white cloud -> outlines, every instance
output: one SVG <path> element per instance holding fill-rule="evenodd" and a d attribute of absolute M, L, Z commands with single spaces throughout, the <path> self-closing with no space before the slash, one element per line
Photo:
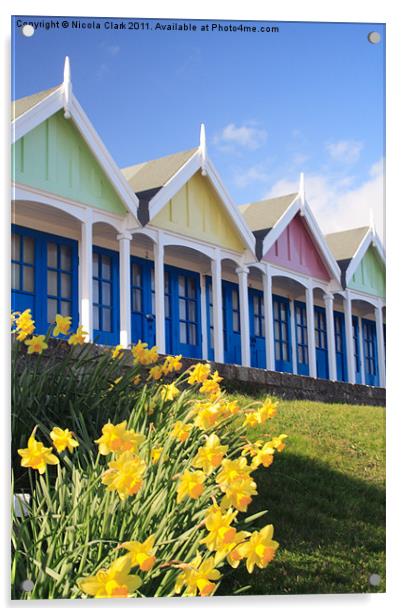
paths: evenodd
<path fill-rule="evenodd" d="M 267 138 L 267 131 L 264 129 L 259 127 L 254 123 L 250 123 L 238 126 L 233 123 L 230 123 L 222 129 L 222 130 L 219 134 L 215 136 L 213 142 L 222 149 L 233 149 L 235 146 L 244 148 L 250 150 L 256 150 L 264 144 Z"/>
<path fill-rule="evenodd" d="M 267 172 L 262 169 L 261 165 L 256 165 L 236 174 L 234 180 L 235 185 L 241 188 L 245 188 L 251 184 L 258 182 L 267 182 L 269 178 Z"/>
<path fill-rule="evenodd" d="M 332 159 L 337 162 L 341 162 L 347 164 L 354 164 L 359 160 L 361 151 L 363 147 L 363 143 L 358 141 L 350 140 L 344 140 L 333 143 L 329 143 L 326 145 L 326 149 Z"/>
<path fill-rule="evenodd" d="M 368 177 L 357 186 L 351 187 L 353 178 L 342 178 L 317 174 L 306 174 L 305 181 L 306 199 L 313 211 L 323 232 L 329 233 L 350 228 L 368 225 L 370 221 L 370 211 L 372 211 L 376 230 L 382 240 L 384 240 L 384 217 L 385 212 L 384 193 L 383 160 L 379 160 L 370 167 Z M 284 178 L 277 182 L 264 197 L 268 198 L 298 191 L 298 181 Z"/>

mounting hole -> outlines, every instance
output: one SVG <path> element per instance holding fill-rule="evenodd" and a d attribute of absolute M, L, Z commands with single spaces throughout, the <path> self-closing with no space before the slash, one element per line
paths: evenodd
<path fill-rule="evenodd" d="M 33 26 L 29 24 L 25 24 L 22 28 L 22 34 L 27 37 L 32 37 L 35 31 L 34 27 Z"/>
<path fill-rule="evenodd" d="M 21 587 L 23 591 L 27 592 L 31 592 L 33 590 L 34 586 L 34 584 L 32 580 L 24 580 L 22 583 Z"/>
<path fill-rule="evenodd" d="M 381 576 L 378 574 L 372 574 L 371 576 L 370 574 L 369 581 L 370 585 L 375 586 L 379 586 L 379 585 L 381 581 Z"/>
<path fill-rule="evenodd" d="M 378 44 L 381 40 L 381 36 L 379 32 L 373 31 L 368 34 L 368 39 L 370 43 L 374 44 Z"/>

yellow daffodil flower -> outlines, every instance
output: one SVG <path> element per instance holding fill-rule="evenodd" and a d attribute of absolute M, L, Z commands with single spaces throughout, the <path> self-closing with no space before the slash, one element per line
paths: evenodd
<path fill-rule="evenodd" d="M 157 365 L 154 365 L 149 371 L 149 373 L 148 380 L 152 379 L 156 381 L 161 379 L 163 375 L 163 371 L 161 366 Z"/>
<path fill-rule="evenodd" d="M 102 455 L 107 455 L 110 453 L 121 453 L 129 451 L 130 452 L 137 453 L 139 446 L 145 441 L 145 436 L 132 430 L 127 430 L 127 420 L 115 425 L 111 423 L 105 424 L 102 429 L 102 435 L 99 439 L 95 440 L 99 447 L 99 453 Z"/>
<path fill-rule="evenodd" d="M 67 429 L 62 429 L 58 427 L 54 427 L 50 434 L 53 444 L 59 454 L 67 448 L 71 454 L 74 449 L 80 445 L 73 437 L 73 433 Z"/>
<path fill-rule="evenodd" d="M 125 598 L 136 591 L 141 586 L 141 580 L 139 576 L 135 575 L 130 575 L 131 563 L 130 555 L 126 555 L 114 561 L 108 569 L 103 569 L 97 572 L 95 576 L 90 576 L 78 579 L 77 584 L 81 591 L 87 595 L 97 598 Z"/>
<path fill-rule="evenodd" d="M 223 511 L 216 503 L 208 509 L 204 522 L 206 527 L 209 532 L 205 538 L 201 540 L 201 544 L 205 544 L 210 552 L 223 550 L 232 543 L 236 534 L 236 528 L 231 525 L 237 516 L 237 512 L 230 509 Z"/>
<path fill-rule="evenodd" d="M 47 349 L 49 347 L 45 341 L 45 335 L 38 335 L 24 341 L 25 344 L 28 348 L 28 354 L 32 354 L 36 353 L 41 354 L 43 350 Z"/>
<path fill-rule="evenodd" d="M 162 369 L 163 374 L 166 375 L 171 374 L 169 373 L 180 371 L 182 367 L 182 361 L 181 363 L 182 355 L 172 356 L 168 355 L 165 359 Z"/>
<path fill-rule="evenodd" d="M 277 450 L 278 452 L 282 452 L 285 447 L 285 443 L 283 441 L 289 437 L 285 434 L 282 434 L 277 437 L 275 437 L 267 444 Z"/>
<path fill-rule="evenodd" d="M 251 468 L 247 463 L 246 457 L 240 457 L 234 460 L 224 459 L 222 463 L 222 469 L 216 478 L 217 483 L 222 487 L 229 485 L 233 485 L 235 482 L 244 480 L 250 478 Z"/>
<path fill-rule="evenodd" d="M 215 434 L 208 435 L 208 437 L 204 446 L 199 448 L 197 453 L 192 462 L 192 466 L 196 468 L 200 468 L 208 475 L 221 464 L 221 462 L 228 449 L 228 446 L 221 445 L 219 437 Z"/>
<path fill-rule="evenodd" d="M 88 332 L 84 331 L 83 327 L 82 325 L 77 328 L 77 329 L 75 333 L 71 334 L 71 335 L 68 340 L 68 344 L 74 346 L 78 345 L 82 345 L 85 343 L 88 336 Z"/>
<path fill-rule="evenodd" d="M 189 436 L 193 427 L 192 424 L 186 424 L 183 422 L 179 420 L 174 424 L 172 434 L 173 437 L 181 442 L 185 442 Z"/>
<path fill-rule="evenodd" d="M 111 357 L 113 360 L 120 359 L 123 355 L 123 346 L 119 344 L 115 346 L 113 350 L 112 349 Z"/>
<path fill-rule="evenodd" d="M 15 313 L 15 318 L 14 322 L 15 326 L 15 331 L 17 334 L 16 338 L 20 341 L 23 341 L 34 332 L 35 328 L 35 321 L 33 321 L 31 313 L 31 309 L 27 309 L 21 313 Z"/>
<path fill-rule="evenodd" d="M 143 485 L 143 475 L 146 469 L 146 465 L 144 461 L 136 455 L 129 451 L 125 451 L 115 460 L 108 462 L 109 469 L 102 474 L 102 483 L 107 486 L 107 491 L 117 491 L 121 499 L 124 500 L 129 496 L 137 494 Z"/>
<path fill-rule="evenodd" d="M 57 314 L 55 318 L 56 327 L 54 328 L 53 332 L 53 336 L 57 337 L 60 334 L 67 335 L 69 332 L 71 326 L 72 318 L 71 316 L 64 316 Z"/>
<path fill-rule="evenodd" d="M 154 549 L 155 535 L 151 535 L 142 543 L 134 541 L 125 542 L 120 546 L 128 551 L 131 558 L 131 566 L 139 566 L 140 570 L 146 572 L 152 568 L 156 560 L 154 553 Z"/>
<path fill-rule="evenodd" d="M 198 427 L 204 430 L 208 430 L 216 425 L 220 421 L 224 418 L 221 405 L 218 400 L 214 402 L 208 401 L 210 402 L 199 402 L 194 406 L 193 411 L 195 416 L 194 420 L 194 424 Z"/>
<path fill-rule="evenodd" d="M 35 438 L 36 429 L 35 427 L 28 441 L 28 447 L 24 449 L 19 449 L 18 454 L 22 457 L 21 466 L 25 468 L 31 468 L 39 471 L 40 474 L 44 474 L 46 469 L 47 464 L 51 465 L 55 465 L 59 464 L 59 459 L 52 453 L 52 449 L 44 446 L 42 442 L 37 441 Z"/>
<path fill-rule="evenodd" d="M 151 450 L 151 459 L 153 464 L 157 463 L 159 460 L 161 456 L 163 449 L 163 447 L 156 447 Z"/>
<path fill-rule="evenodd" d="M 180 394 L 180 390 L 172 383 L 173 384 L 164 385 L 161 390 L 161 396 L 163 401 L 172 401 Z"/>
<path fill-rule="evenodd" d="M 148 365 L 156 362 L 159 357 L 157 347 L 155 346 L 150 349 L 147 348 L 148 344 L 139 340 L 135 346 L 131 349 L 135 362 L 136 362 L 142 365 Z"/>
<path fill-rule="evenodd" d="M 136 375 L 132 380 L 132 381 L 134 385 L 138 385 L 141 381 L 142 379 L 141 375 Z"/>
<path fill-rule="evenodd" d="M 259 424 L 259 419 L 258 412 L 254 411 L 252 412 L 247 412 L 244 419 L 243 426 L 246 427 L 253 427 Z"/>
<path fill-rule="evenodd" d="M 253 469 L 257 468 L 261 465 L 267 468 L 273 463 L 274 457 L 275 449 L 270 446 L 270 443 L 265 443 L 262 447 L 258 448 L 252 458 L 251 465 Z"/>
<path fill-rule="evenodd" d="M 215 568 L 214 557 L 209 557 L 203 562 L 200 554 L 197 555 L 190 563 L 181 565 L 182 572 L 178 575 L 175 586 L 175 593 L 179 594 L 182 590 L 183 586 L 186 586 L 182 596 L 196 596 L 198 592 L 202 596 L 212 595 L 216 587 L 215 582 L 220 579 L 221 575 L 219 571 Z"/>
<path fill-rule="evenodd" d="M 240 480 L 235 483 L 227 485 L 224 489 L 220 486 L 224 494 L 221 504 L 224 508 L 233 507 L 241 512 L 245 512 L 252 500 L 252 496 L 257 495 L 256 484 L 252 478 L 249 478 Z"/>
<path fill-rule="evenodd" d="M 269 419 L 273 418 L 277 414 L 277 410 L 278 402 L 274 402 L 269 398 L 267 398 L 262 405 L 257 411 L 259 418 L 259 423 L 265 423 Z"/>
<path fill-rule="evenodd" d="M 253 532 L 248 540 L 238 547 L 238 551 L 243 558 L 246 558 L 246 565 L 247 571 L 251 574 L 256 566 L 260 568 L 264 568 L 272 561 L 279 546 L 277 541 L 272 540 L 274 529 L 272 524 L 270 524 L 258 531 Z"/>
<path fill-rule="evenodd" d="M 202 493 L 204 489 L 204 483 L 206 476 L 202 471 L 193 471 L 185 470 L 183 474 L 180 478 L 177 489 L 178 496 L 177 497 L 177 502 L 180 503 L 185 497 L 189 497 L 193 499 L 197 499 Z"/>
<path fill-rule="evenodd" d="M 190 368 L 190 375 L 187 380 L 190 385 L 192 384 L 203 383 L 207 379 L 210 374 L 211 369 L 209 364 L 197 363 Z"/>

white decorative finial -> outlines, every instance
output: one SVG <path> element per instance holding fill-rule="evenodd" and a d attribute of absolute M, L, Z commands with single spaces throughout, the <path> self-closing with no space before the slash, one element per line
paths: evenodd
<path fill-rule="evenodd" d="M 373 210 L 374 209 L 370 208 L 369 213 L 369 225 L 370 229 L 374 232 L 375 230 L 374 215 Z"/>
<path fill-rule="evenodd" d="M 304 173 L 302 172 L 300 173 L 299 186 L 299 195 L 301 203 L 301 214 L 303 214 L 303 212 L 305 204 L 305 192 Z"/>
<path fill-rule="evenodd" d="M 207 152 L 206 141 L 206 137 L 205 124 L 201 122 L 200 133 L 200 142 L 199 146 L 201 157 L 201 172 L 203 176 L 207 175 L 206 164 Z"/>
<path fill-rule="evenodd" d="M 64 70 L 63 86 L 64 92 L 64 117 L 67 119 L 71 118 L 70 108 L 72 91 L 71 73 L 69 57 L 67 56 L 65 57 Z"/>

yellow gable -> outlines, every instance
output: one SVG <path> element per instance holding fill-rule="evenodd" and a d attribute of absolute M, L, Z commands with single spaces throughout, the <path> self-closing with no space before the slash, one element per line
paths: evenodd
<path fill-rule="evenodd" d="M 160 228 L 176 232 L 192 238 L 199 239 L 221 247 L 241 252 L 245 247 L 244 242 L 212 185 L 207 177 L 202 176 L 200 171 L 193 176 L 155 217 L 151 223 Z"/>

